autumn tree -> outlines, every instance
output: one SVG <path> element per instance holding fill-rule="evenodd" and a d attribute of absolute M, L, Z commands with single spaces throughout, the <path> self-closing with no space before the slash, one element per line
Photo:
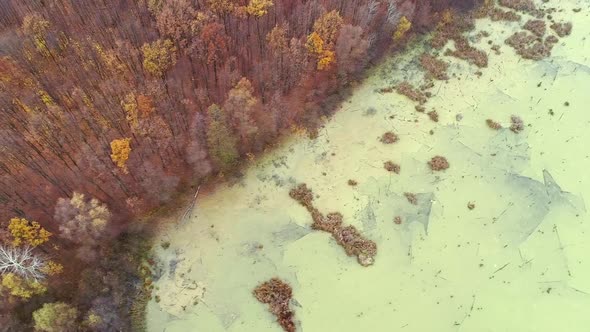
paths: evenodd
<path fill-rule="evenodd" d="M 230 13 L 232 12 L 235 7 L 234 1 L 230 0 L 207 0 L 208 8 L 216 14 L 225 17 Z"/>
<path fill-rule="evenodd" d="M 258 131 L 258 127 L 255 120 L 254 114 L 258 101 L 254 96 L 254 91 L 251 82 L 246 78 L 242 78 L 232 90 L 228 94 L 228 96 L 224 104 L 224 110 L 231 118 L 232 126 L 236 131 L 244 148 L 248 149 Z"/>
<path fill-rule="evenodd" d="M 181 50 L 186 50 L 191 40 L 197 31 L 198 27 L 197 13 L 190 0 L 166 0 L 161 10 L 158 11 L 156 15 L 156 25 L 160 34 L 175 41 Z"/>
<path fill-rule="evenodd" d="M 176 63 L 176 48 L 171 40 L 167 39 L 164 40 L 160 39 L 150 43 L 145 43 L 141 48 L 143 55 L 143 66 L 146 71 L 151 74 L 158 77 L 162 77 L 166 71 Z"/>
<path fill-rule="evenodd" d="M 78 310 L 74 307 L 63 302 L 55 302 L 53 303 L 46 303 L 39 309 L 33 313 L 34 326 L 37 331 L 52 332 L 72 332 L 77 331 L 77 324 Z"/>
<path fill-rule="evenodd" d="M 363 38 L 363 32 L 361 28 L 350 25 L 344 25 L 341 29 L 337 40 L 335 49 L 336 55 L 339 60 L 339 72 L 343 79 L 347 80 L 349 75 L 357 73 L 367 65 L 367 53 L 369 45 L 367 39 Z"/>
<path fill-rule="evenodd" d="M 247 6 L 246 7 L 246 12 L 250 15 L 257 17 L 260 17 L 265 15 L 268 13 L 268 9 L 272 6 L 273 6 L 273 1 L 271 0 L 250 0 Z"/>
<path fill-rule="evenodd" d="M 276 56 L 281 56 L 288 51 L 289 46 L 287 36 L 287 27 L 284 25 L 277 25 L 268 33 L 266 38 L 269 45 L 270 50 Z"/>
<path fill-rule="evenodd" d="M 122 139 L 116 139 L 111 142 L 111 158 L 115 165 L 121 169 L 122 169 L 124 173 L 128 173 L 127 165 L 127 161 L 131 152 L 130 141 L 132 140 L 129 138 L 124 138 Z"/>
<path fill-rule="evenodd" d="M 239 156 L 237 148 L 237 140 L 233 135 L 229 127 L 226 115 L 218 105 L 214 104 L 207 108 L 207 144 L 209 149 L 209 153 L 213 161 L 218 168 L 223 171 L 231 169 L 236 163 Z"/>
<path fill-rule="evenodd" d="M 38 222 L 34 221 L 30 222 L 23 218 L 12 218 L 9 222 L 8 229 L 13 237 L 12 244 L 14 246 L 27 245 L 33 247 L 35 247 L 47 242 L 52 234 L 43 228 Z"/>
<path fill-rule="evenodd" d="M 333 48 L 337 38 L 340 29 L 343 24 L 343 20 L 338 11 L 334 10 L 323 15 L 315 21 L 313 28 L 314 32 L 318 34 L 325 44 L 327 48 Z"/>
<path fill-rule="evenodd" d="M 0 290 L 0 294 L 4 297 L 10 297 L 13 299 L 24 301 L 28 300 L 35 296 L 44 294 L 47 290 L 46 286 L 38 280 L 29 278 L 23 277 L 14 273 L 6 273 L 1 275 Z"/>
<path fill-rule="evenodd" d="M 309 52 L 314 55 L 317 59 L 317 69 L 322 70 L 326 69 L 331 64 L 335 61 L 335 55 L 334 51 L 329 50 L 325 49 L 325 45 L 324 41 L 321 37 L 317 32 L 313 32 L 308 36 L 306 46 Z"/>
<path fill-rule="evenodd" d="M 110 212 L 106 205 L 95 198 L 87 199 L 84 194 L 74 192 L 71 198 L 62 198 L 58 199 L 55 209 L 54 219 L 59 222 L 60 236 L 79 245 L 78 254 L 79 257 L 87 260 L 93 260 L 93 255 L 94 247 L 99 244 L 102 239 L 104 239 L 111 216 Z"/>
<path fill-rule="evenodd" d="M 408 20 L 406 16 L 403 16 L 399 21 L 393 36 L 394 41 L 399 41 L 403 39 L 406 35 L 406 34 L 411 28 L 412 24 L 410 20 Z"/>
<path fill-rule="evenodd" d="M 218 23 L 210 23 L 205 25 L 202 31 L 201 38 L 205 48 L 205 56 L 207 64 L 212 65 L 213 67 L 215 77 L 215 81 L 217 84 L 217 74 L 218 68 L 222 63 L 227 51 L 228 43 L 228 39 L 224 31 L 224 26 Z"/>

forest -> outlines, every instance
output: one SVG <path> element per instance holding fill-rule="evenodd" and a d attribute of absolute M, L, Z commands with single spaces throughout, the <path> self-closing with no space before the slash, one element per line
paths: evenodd
<path fill-rule="evenodd" d="M 445 9 L 461 11 L 473 8 L 478 1 L 427 0 L 57 0 L 0 0 L 0 274 L 0 331 L 116 331 L 141 330 L 142 309 L 148 296 L 140 290 L 150 282 L 145 280 L 148 242 L 144 233 L 129 231 L 134 220 L 170 203 L 177 194 L 212 180 L 227 178 L 243 164 L 269 149 L 286 133 L 303 131 L 313 136 L 316 129 L 361 78 L 365 70 L 385 53 L 401 49 L 410 36 L 433 30 Z"/>

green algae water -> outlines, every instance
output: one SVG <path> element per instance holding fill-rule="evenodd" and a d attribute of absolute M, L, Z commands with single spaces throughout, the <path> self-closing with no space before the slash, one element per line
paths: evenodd
<path fill-rule="evenodd" d="M 573 0 L 556 3 L 555 19 L 573 22 L 572 34 L 559 40 L 550 56 L 539 61 L 523 60 L 503 41 L 522 26 L 522 22 L 500 23 L 481 18 L 470 35 L 475 46 L 489 53 L 489 66 L 482 70 L 455 58 L 441 57 L 450 64 L 448 81 L 436 81 L 426 107 L 439 113 L 438 123 L 415 111 L 415 104 L 403 95 L 378 92 L 383 88 L 406 80 L 419 85 L 422 74 L 415 60 L 424 51 L 421 43 L 379 65 L 313 139 L 297 136 L 289 137 L 281 147 L 255 161 L 237 184 L 223 186 L 212 194 L 200 197 L 183 223 L 164 226 L 158 240 L 172 245 L 154 248 L 162 268 L 147 315 L 149 331 L 260 332 L 282 331 L 274 316 L 251 293 L 257 285 L 276 276 L 293 286 L 292 304 L 298 331 L 314 332 L 403 331 L 589 331 L 590 327 L 590 217 L 585 203 L 590 196 L 590 118 L 588 106 L 590 102 L 590 2 Z M 314 204 L 322 213 L 340 211 L 346 224 L 352 225 L 379 247 L 373 266 L 362 267 L 341 248 L 328 233 L 311 230 L 312 216 L 288 195 L 290 189 L 303 182 L 315 192 Z M 447 158 L 450 168 L 434 173 L 426 162 L 437 155 Z M 524 121 L 524 130 L 516 134 L 508 128 L 514 114 Z M 378 139 L 389 130 L 400 137 L 396 144 L 384 144 Z M 384 170 L 386 160 L 401 165 L 399 174 Z M 490 118 L 504 127 L 494 131 L 485 124 Z M 404 192 L 416 194 L 417 204 L 409 204 Z M 490 49 L 490 44 L 501 45 L 498 55 Z M 474 38 L 484 29 L 490 37 Z"/>

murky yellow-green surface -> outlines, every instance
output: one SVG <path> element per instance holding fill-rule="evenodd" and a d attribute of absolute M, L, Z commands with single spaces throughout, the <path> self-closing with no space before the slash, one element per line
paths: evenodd
<path fill-rule="evenodd" d="M 169 249 L 155 248 L 164 268 L 154 293 L 160 299 L 149 304 L 148 321 L 149 331 L 258 332 L 282 331 L 272 315 L 251 295 L 255 285 L 277 275 L 292 284 L 299 332 L 409 331 L 590 331 L 590 218 L 584 204 L 590 193 L 590 1 L 566 1 L 552 4 L 564 10 L 552 16 L 573 22 L 573 35 L 559 40 L 550 58 L 536 62 L 520 59 L 503 41 L 519 25 L 480 20 L 475 31 L 486 30 L 492 34 L 475 44 L 490 53 L 489 66 L 478 79 L 475 68 L 457 59 L 443 57 L 452 64 L 450 72 L 458 75 L 446 83 L 437 81 L 426 107 L 438 110 L 441 122 L 435 123 L 414 110 L 414 104 L 396 93 L 380 94 L 376 90 L 404 79 L 419 82 L 421 75 L 412 60 L 420 51 L 391 59 L 382 64 L 327 123 L 316 140 L 293 136 L 280 148 L 256 162 L 237 185 L 219 188 L 213 195 L 201 196 L 186 223 L 163 229 L 160 240 L 172 243 Z M 323 212 L 340 211 L 345 223 L 352 224 L 379 246 L 374 266 L 364 268 L 344 253 L 329 234 L 310 230 L 311 215 L 288 196 L 289 189 L 304 181 L 319 197 L 313 202 Z M 508 127 L 513 114 L 523 118 L 527 128 L 518 135 L 505 128 L 495 132 L 487 127 L 484 119 L 491 118 Z M 435 155 L 445 156 L 451 165 L 448 171 L 433 173 L 425 163 Z M 400 142 L 386 146 L 377 139 L 387 130 L 399 134 Z M 387 159 L 401 164 L 401 174 L 388 173 L 382 166 Z M 403 192 L 419 193 L 419 206 L 408 205 Z M 502 46 L 500 56 L 493 53 L 486 42 L 490 39 Z M 404 222 L 397 226 L 392 219 L 399 214 Z M 355 188 L 346 184 L 350 178 L 359 182 Z M 473 211 L 467 208 L 468 201 L 475 204 Z"/>

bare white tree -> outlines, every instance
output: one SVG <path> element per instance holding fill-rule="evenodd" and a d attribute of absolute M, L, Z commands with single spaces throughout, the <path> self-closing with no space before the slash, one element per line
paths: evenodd
<path fill-rule="evenodd" d="M 46 274 L 42 271 L 47 262 L 44 256 L 33 253 L 33 248 L 27 246 L 23 247 L 9 247 L 0 245 L 0 274 L 12 273 L 26 279 L 40 280 L 45 278 Z"/>

